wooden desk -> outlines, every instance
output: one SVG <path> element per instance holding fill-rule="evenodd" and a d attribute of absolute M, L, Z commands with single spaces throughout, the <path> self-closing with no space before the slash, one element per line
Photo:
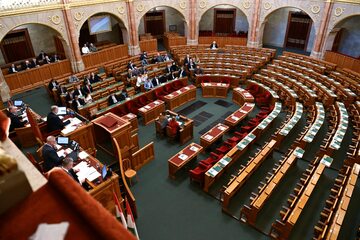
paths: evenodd
<path fill-rule="evenodd" d="M 234 127 L 242 121 L 254 108 L 255 104 L 253 103 L 245 103 L 241 108 L 233 113 L 225 119 L 224 123 L 230 127 Z"/>
<path fill-rule="evenodd" d="M 180 127 L 181 127 L 179 131 L 179 137 L 180 145 L 181 145 L 193 138 L 193 125 L 194 127 L 193 120 L 189 118 L 188 118 L 185 116 L 179 115 L 180 119 L 178 121 L 182 123 Z M 168 110 L 166 110 L 166 113 L 170 116 L 177 116 L 178 114 L 172 111 Z"/>
<path fill-rule="evenodd" d="M 237 87 L 233 89 L 233 94 L 232 101 L 237 104 L 241 106 L 244 105 L 245 102 L 248 102 L 253 103 L 254 101 L 254 97 L 247 91 L 246 90 L 239 87 Z"/>
<path fill-rule="evenodd" d="M 76 128 L 72 131 L 68 132 L 68 129 L 72 128 L 71 123 L 64 128 L 60 133 L 62 136 L 71 138 L 69 140 L 73 140 L 79 143 L 79 145 L 83 147 L 85 149 L 90 149 L 88 148 L 94 149 L 96 148 L 94 130 L 93 123 L 89 122 L 91 123 L 82 123 L 78 126 L 73 126 Z"/>
<path fill-rule="evenodd" d="M 222 83 L 213 83 L 209 82 L 211 83 L 201 83 L 202 91 L 202 96 L 205 97 L 213 97 L 226 98 L 229 88 L 230 84 Z"/>
<path fill-rule="evenodd" d="M 165 111 L 165 103 L 161 100 L 156 100 L 150 103 L 145 106 L 138 109 L 139 114 L 143 119 L 144 126 L 145 125 L 147 125 L 155 120 L 160 114 L 161 113 Z"/>
<path fill-rule="evenodd" d="M 204 75 L 200 75 L 196 76 L 195 84 L 197 87 L 200 86 L 202 82 L 206 81 L 214 83 L 220 83 L 224 81 L 226 81 L 230 82 L 230 87 L 233 88 L 238 87 L 240 82 L 241 81 L 245 79 L 245 75 L 243 78 L 239 78 L 238 76 L 233 76 L 229 74 L 202 74 Z"/>
<path fill-rule="evenodd" d="M 196 158 L 199 153 L 203 151 L 203 147 L 195 143 L 191 143 L 178 153 L 169 159 L 168 162 L 169 176 L 175 180 L 175 176 L 176 172 L 183 168 L 183 167 L 193 159 Z"/>
<path fill-rule="evenodd" d="M 130 122 L 132 128 L 131 129 L 132 133 L 133 133 L 137 132 L 138 128 L 138 122 L 137 117 L 136 115 L 132 113 L 129 113 L 121 117 L 122 119 Z"/>
<path fill-rule="evenodd" d="M 214 143 L 222 137 L 229 129 L 230 128 L 226 125 L 219 123 L 207 132 L 200 137 L 200 145 L 205 149 Z"/>
<path fill-rule="evenodd" d="M 184 87 L 165 96 L 165 101 L 168 109 L 171 110 L 172 110 L 188 102 L 196 99 L 196 87 L 192 85 L 187 85 L 189 86 Z"/>

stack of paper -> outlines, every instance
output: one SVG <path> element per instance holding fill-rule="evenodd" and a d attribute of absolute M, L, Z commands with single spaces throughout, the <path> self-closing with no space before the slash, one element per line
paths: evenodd
<path fill-rule="evenodd" d="M 86 153 L 88 152 L 83 151 L 79 153 L 78 157 L 83 160 L 87 158 L 88 157 L 90 156 Z"/>
<path fill-rule="evenodd" d="M 180 154 L 179 157 L 181 160 L 185 160 L 189 157 L 188 156 L 184 154 Z"/>
<path fill-rule="evenodd" d="M 200 149 L 199 148 L 195 146 L 191 146 L 190 149 L 191 150 L 195 152 L 196 152 Z"/>
<path fill-rule="evenodd" d="M 90 181 L 92 181 L 96 179 L 102 175 L 92 166 L 89 167 L 85 161 L 82 161 L 74 167 L 74 170 L 78 170 L 78 172 L 76 173 L 78 177 L 80 182 L 84 182 L 86 178 L 87 179 Z"/>

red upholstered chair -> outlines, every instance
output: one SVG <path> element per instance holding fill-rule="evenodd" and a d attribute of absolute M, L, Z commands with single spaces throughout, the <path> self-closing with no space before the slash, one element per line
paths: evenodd
<path fill-rule="evenodd" d="M 224 155 L 237 144 L 234 142 L 225 141 L 219 148 L 215 148 L 217 149 L 215 150 L 221 154 L 225 154 Z"/>
<path fill-rule="evenodd" d="M 128 110 L 128 111 L 136 115 L 138 114 L 138 108 L 140 107 L 136 102 L 132 101 L 128 101 L 127 103 L 126 101 L 126 106 Z"/>
<path fill-rule="evenodd" d="M 156 98 L 164 101 L 165 100 L 164 96 L 167 95 L 161 88 L 159 89 L 157 89 L 155 90 L 155 94 Z"/>
<path fill-rule="evenodd" d="M 45 173 L 43 169 L 42 164 L 44 162 L 38 162 L 30 152 L 27 152 L 26 155 L 27 157 L 31 162 L 39 171 L 39 172 L 43 174 Z"/>
<path fill-rule="evenodd" d="M 200 163 L 210 166 L 212 166 L 221 159 L 224 155 L 222 154 L 217 154 L 213 152 L 211 152 L 209 157 L 208 158 L 201 161 L 200 162 Z"/>
<path fill-rule="evenodd" d="M 172 89 L 172 84 L 166 84 L 164 87 L 164 92 L 166 92 L 168 94 L 172 93 L 172 92 L 176 90 L 173 88 Z"/>
<path fill-rule="evenodd" d="M 260 96 L 259 95 L 256 99 L 256 103 L 259 105 L 267 105 L 269 102 L 271 98 L 271 96 L 270 92 L 266 92 Z"/>
<path fill-rule="evenodd" d="M 230 84 L 230 80 L 226 78 L 222 80 L 221 83 L 223 83 Z"/>
<path fill-rule="evenodd" d="M 237 132 L 234 132 L 234 136 L 228 139 L 227 140 L 227 141 L 232 142 L 238 143 L 240 141 L 246 136 L 246 134 Z"/>
<path fill-rule="evenodd" d="M 117 107 L 113 108 L 109 111 L 111 112 L 118 116 L 123 116 L 129 113 L 128 112 L 125 108 L 124 108 Z"/>
<path fill-rule="evenodd" d="M 173 89 L 178 90 L 182 88 L 183 86 L 184 88 L 183 83 L 183 82 L 179 80 L 171 83 Z"/>
<path fill-rule="evenodd" d="M 257 84 L 253 84 L 249 85 L 246 89 L 251 94 L 255 97 L 259 94 L 260 88 Z"/>
<path fill-rule="evenodd" d="M 144 106 L 150 103 L 151 101 L 147 98 L 149 97 L 142 95 L 144 96 L 140 96 L 139 99 L 139 104 L 142 106 Z"/>
<path fill-rule="evenodd" d="M 202 83 L 210 83 L 210 80 L 208 79 L 204 79 L 203 78 Z"/>
<path fill-rule="evenodd" d="M 201 163 L 199 163 L 197 167 L 194 169 L 189 171 L 190 178 L 190 182 L 194 182 L 193 181 L 197 182 L 202 186 L 203 186 L 204 180 L 204 176 L 206 171 L 207 171 L 212 167 Z"/>

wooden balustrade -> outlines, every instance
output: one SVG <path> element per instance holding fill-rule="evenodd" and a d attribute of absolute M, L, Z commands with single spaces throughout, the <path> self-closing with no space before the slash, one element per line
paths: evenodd
<path fill-rule="evenodd" d="M 331 62 L 336 64 L 338 67 L 342 68 L 346 68 L 356 72 L 360 73 L 360 59 L 354 58 L 340 53 L 328 51 L 326 51 L 324 57 L 325 61 Z"/>
<path fill-rule="evenodd" d="M 103 62 L 108 62 L 118 58 L 124 57 L 128 56 L 128 50 L 127 45 L 118 45 L 116 46 L 104 49 L 100 51 L 95 52 L 84 55 L 82 57 L 85 67 L 86 68 L 101 66 L 105 63 Z"/>
<path fill-rule="evenodd" d="M 157 46 L 157 39 L 145 39 L 147 40 L 143 40 L 139 41 L 141 51 L 145 51 L 149 52 L 153 51 L 157 51 L 158 47 Z"/>
<path fill-rule="evenodd" d="M 241 37 L 217 37 L 213 36 L 215 37 L 199 37 L 199 41 L 198 39 L 199 44 L 209 44 L 209 46 L 214 41 L 216 41 L 219 47 L 224 47 L 227 45 L 235 45 L 246 46 L 247 44 L 247 38 Z"/>

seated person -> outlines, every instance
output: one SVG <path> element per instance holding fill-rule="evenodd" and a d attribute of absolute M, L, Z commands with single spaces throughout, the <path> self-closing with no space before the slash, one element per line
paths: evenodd
<path fill-rule="evenodd" d="M 93 43 L 91 43 L 90 42 L 89 47 L 90 52 L 96 52 L 97 50 L 97 49 Z"/>
<path fill-rule="evenodd" d="M 34 58 L 30 61 L 31 67 L 32 68 L 39 67 L 39 65 L 36 59 Z"/>
<path fill-rule="evenodd" d="M 176 77 L 175 72 L 171 72 L 168 76 L 168 81 L 171 81 L 176 79 Z"/>
<path fill-rule="evenodd" d="M 165 129 L 169 122 L 167 116 L 166 118 L 166 113 L 164 112 L 162 113 L 160 113 L 158 121 L 160 122 L 161 127 L 165 132 Z"/>
<path fill-rule="evenodd" d="M 163 61 L 170 61 L 171 59 L 167 53 L 165 53 L 162 58 L 163 58 Z"/>
<path fill-rule="evenodd" d="M 147 53 L 148 52 L 144 51 L 143 52 L 140 56 L 140 58 L 142 65 L 148 65 L 147 57 L 148 59 Z"/>
<path fill-rule="evenodd" d="M 73 100 L 72 102 L 72 106 L 75 111 L 78 112 L 78 108 L 83 106 L 85 105 L 85 101 L 81 98 L 79 98 L 79 95 L 75 95 Z"/>
<path fill-rule="evenodd" d="M 91 85 L 89 84 L 85 84 L 82 89 L 85 94 L 93 92 L 93 89 Z"/>
<path fill-rule="evenodd" d="M 153 88 L 154 88 L 154 86 L 152 82 L 151 80 L 150 82 L 150 80 L 146 78 L 145 83 L 144 81 L 144 86 L 145 90 L 149 91 L 150 90 Z"/>
<path fill-rule="evenodd" d="M 74 94 L 74 90 L 71 90 L 69 93 L 68 91 L 65 98 L 68 103 L 72 103 L 73 99 L 74 99 L 73 94 Z"/>
<path fill-rule="evenodd" d="M 161 75 L 159 79 L 160 81 L 160 83 L 166 83 L 168 80 L 168 75 Z"/>
<path fill-rule="evenodd" d="M 156 52 L 158 53 L 154 56 L 153 61 L 153 63 L 163 62 L 164 60 L 162 56 L 161 56 L 159 52 Z"/>
<path fill-rule="evenodd" d="M 211 45 L 210 44 L 210 49 L 217 49 L 218 47 L 217 43 L 215 42 L 217 41 L 213 41 Z"/>
<path fill-rule="evenodd" d="M 154 87 L 159 86 L 161 83 L 158 77 L 159 76 L 155 76 L 152 80 L 152 83 Z"/>
<path fill-rule="evenodd" d="M 192 58 L 190 58 L 190 60 L 188 64 L 187 65 L 188 70 L 191 71 L 195 69 L 196 68 L 196 64 L 194 63 Z"/>
<path fill-rule="evenodd" d="M 128 81 L 131 81 L 129 80 L 135 76 L 136 75 L 134 75 L 132 70 L 130 69 L 128 69 L 128 72 L 127 77 Z"/>
<path fill-rule="evenodd" d="M 44 165 L 43 163 L 44 171 L 46 172 L 57 166 L 59 166 L 61 165 L 64 158 L 65 157 L 60 157 L 57 155 L 56 142 L 56 138 L 53 136 L 48 136 L 45 143 L 42 148 L 42 156 L 44 160 Z"/>
<path fill-rule="evenodd" d="M 51 58 L 51 62 L 56 62 L 60 61 L 60 57 L 56 54 Z"/>
<path fill-rule="evenodd" d="M 89 80 L 91 84 L 98 82 L 102 81 L 101 80 L 101 79 L 96 73 L 95 75 L 93 71 L 90 76 L 90 79 Z"/>
<path fill-rule="evenodd" d="M 10 68 L 8 69 L 8 73 L 15 73 L 19 71 L 19 69 L 14 65 L 16 64 L 11 64 Z"/>
<path fill-rule="evenodd" d="M 176 64 L 176 62 L 173 62 L 171 66 L 171 71 L 173 71 L 173 72 L 178 70 L 178 68 Z"/>
<path fill-rule="evenodd" d="M 204 74 L 203 73 L 203 70 L 201 69 L 199 65 L 197 65 L 195 70 L 194 73 L 195 76 L 200 75 Z"/>
<path fill-rule="evenodd" d="M 185 71 L 183 66 L 181 66 L 180 70 L 178 72 L 178 78 L 186 77 L 187 75 L 186 71 Z"/>
<path fill-rule="evenodd" d="M 51 92 L 53 89 L 57 89 L 59 86 L 58 82 L 56 80 L 52 79 L 51 80 L 48 85 L 48 88 Z"/>
<path fill-rule="evenodd" d="M 24 121 L 16 114 L 18 110 L 19 109 L 15 106 L 10 106 L 9 108 L 9 112 L 8 117 L 9 117 L 11 121 L 10 128 L 10 133 L 12 130 L 13 132 L 15 128 L 18 128 L 25 127 L 25 124 L 27 124 L 27 121 Z"/>
<path fill-rule="evenodd" d="M 131 60 L 130 60 L 127 65 L 127 68 L 133 71 L 135 69 L 135 65 L 133 64 Z"/>
<path fill-rule="evenodd" d="M 90 93 L 86 93 L 84 100 L 85 104 L 93 102 L 92 101 L 92 97 Z"/>
<path fill-rule="evenodd" d="M 113 93 L 108 97 L 108 105 L 110 106 L 114 104 L 115 104 L 121 100 Z"/>
<path fill-rule="evenodd" d="M 191 55 L 187 54 L 183 61 L 184 65 L 187 65 L 190 61 L 190 56 Z"/>
<path fill-rule="evenodd" d="M 168 123 L 168 125 L 171 129 L 171 134 L 174 135 L 178 135 L 180 128 L 180 126 L 178 122 L 177 121 L 175 116 L 174 115 Z"/>
<path fill-rule="evenodd" d="M 64 86 L 59 85 L 59 91 L 58 92 L 59 96 L 63 94 L 67 94 L 68 92 L 67 93 L 67 88 Z"/>
<path fill-rule="evenodd" d="M 51 107 L 51 111 L 47 116 L 47 129 L 49 133 L 57 130 L 61 130 L 70 122 L 69 120 L 64 122 L 61 120 L 57 114 L 58 112 L 58 106 L 54 105 L 52 106 Z"/>
<path fill-rule="evenodd" d="M 51 62 L 50 58 L 47 56 L 46 55 L 44 61 L 43 59 L 43 64 L 50 64 Z"/>
<path fill-rule="evenodd" d="M 123 88 L 120 96 L 121 99 L 124 100 L 128 98 L 129 98 L 126 88 Z"/>
<path fill-rule="evenodd" d="M 80 184 L 81 184 L 79 180 L 77 175 L 75 174 L 79 171 L 75 171 L 73 168 L 73 162 L 74 162 L 72 158 L 71 157 L 67 157 L 62 160 L 61 167 L 67 174 L 77 182 Z"/>
<path fill-rule="evenodd" d="M 81 88 L 80 85 L 77 85 L 73 93 L 73 97 L 74 99 L 76 95 L 77 96 L 80 98 L 81 98 L 85 96 L 85 94 Z"/>
<path fill-rule="evenodd" d="M 84 84 L 91 84 L 90 77 L 91 79 L 91 75 L 89 74 L 88 74 L 84 77 Z"/>
<path fill-rule="evenodd" d="M 39 61 L 44 61 L 46 56 L 48 55 L 42 50 L 41 49 L 40 53 L 37 58 Z"/>
<path fill-rule="evenodd" d="M 27 60 L 22 64 L 22 70 L 25 70 L 33 68 L 32 64 Z"/>
<path fill-rule="evenodd" d="M 171 64 L 168 64 L 165 69 L 164 72 L 164 73 L 168 73 L 167 74 L 172 72 L 171 67 L 172 67 Z"/>
<path fill-rule="evenodd" d="M 144 79 L 142 74 L 141 74 L 137 77 L 136 84 L 136 90 L 139 91 L 140 91 L 140 88 L 143 83 L 143 81 Z"/>
<path fill-rule="evenodd" d="M 77 82 L 79 81 L 78 77 L 75 75 L 71 75 L 69 78 L 68 82 L 70 83 Z"/>
<path fill-rule="evenodd" d="M 84 44 L 84 45 L 81 50 L 82 52 L 82 54 L 86 54 L 90 53 L 90 51 L 87 45 L 88 44 Z"/>

